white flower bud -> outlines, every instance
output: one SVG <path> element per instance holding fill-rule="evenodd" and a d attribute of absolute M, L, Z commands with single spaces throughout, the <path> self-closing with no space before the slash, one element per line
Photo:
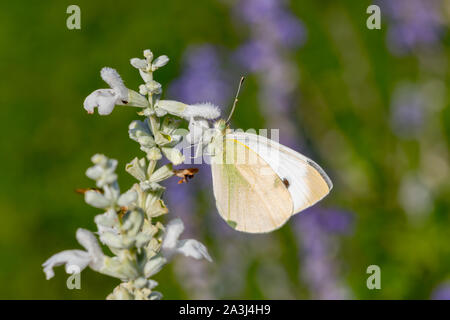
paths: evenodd
<path fill-rule="evenodd" d="M 141 78 L 145 81 L 143 82 L 148 82 L 153 80 L 152 77 L 152 75 L 144 70 L 140 69 L 139 68 L 139 72 L 141 76 Z"/>
<path fill-rule="evenodd" d="M 150 105 L 148 101 L 143 95 L 136 92 L 132 90 L 128 90 L 128 102 L 127 106 L 132 106 L 136 107 L 145 108 L 149 107 Z"/>
<path fill-rule="evenodd" d="M 159 182 L 164 180 L 174 175 L 172 164 L 167 164 L 157 169 L 151 176 L 149 181 L 152 182 Z"/>
<path fill-rule="evenodd" d="M 153 58 L 153 54 L 151 50 L 147 49 L 143 51 L 143 54 L 145 58 L 149 61 L 151 61 Z"/>
<path fill-rule="evenodd" d="M 148 261 L 144 267 L 144 273 L 146 278 L 148 278 L 154 275 L 159 272 L 166 263 L 168 261 L 163 257 L 154 257 Z"/>
<path fill-rule="evenodd" d="M 133 58 L 131 59 L 130 60 L 130 64 L 137 69 L 146 69 L 148 66 L 148 64 L 146 60 L 137 58 Z"/>
<path fill-rule="evenodd" d="M 143 95 L 145 95 L 149 92 L 148 91 L 146 86 L 142 84 L 142 85 L 139 86 L 139 93 Z"/>
<path fill-rule="evenodd" d="M 148 82 L 147 81 L 146 85 L 148 92 L 152 94 L 161 94 L 162 92 L 162 88 L 161 84 L 156 81 L 153 80 Z"/>
<path fill-rule="evenodd" d="M 147 158 L 148 160 L 152 160 L 156 161 L 161 159 L 162 157 L 162 155 L 160 149 L 158 147 L 154 147 L 150 149 L 149 150 L 147 153 Z"/>
<path fill-rule="evenodd" d="M 89 190 L 84 194 L 85 198 L 85 202 L 90 205 L 96 208 L 106 208 L 111 205 L 111 203 L 110 199 L 107 199 L 104 195 L 97 191 L 93 190 Z"/>
<path fill-rule="evenodd" d="M 118 216 L 115 210 L 111 209 L 109 209 L 109 210 L 102 214 L 95 216 L 94 222 L 98 225 L 102 225 L 100 226 L 112 228 L 118 224 L 119 220 Z"/>
<path fill-rule="evenodd" d="M 162 293 L 157 291 L 154 291 L 150 294 L 149 299 L 150 300 L 161 300 L 163 297 Z"/>
<path fill-rule="evenodd" d="M 125 193 L 121 195 L 120 196 L 117 201 L 117 204 L 122 207 L 130 207 L 137 199 L 137 194 L 134 190 L 130 190 Z"/>
<path fill-rule="evenodd" d="M 161 149 L 162 153 L 166 156 L 167 159 L 175 165 L 178 165 L 184 162 L 185 158 L 179 150 L 175 148 L 166 147 L 162 147 Z"/>
<path fill-rule="evenodd" d="M 134 177 L 140 181 L 143 181 L 147 179 L 146 170 L 146 162 L 145 158 L 139 159 L 136 156 L 131 162 L 126 165 L 126 171 Z"/>

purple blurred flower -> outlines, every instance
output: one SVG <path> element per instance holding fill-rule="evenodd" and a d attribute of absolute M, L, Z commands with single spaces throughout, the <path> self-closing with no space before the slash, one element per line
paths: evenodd
<path fill-rule="evenodd" d="M 219 56 L 218 49 L 211 45 L 203 45 L 188 48 L 184 56 L 184 63 L 182 75 L 172 83 L 169 89 L 169 93 L 171 97 L 186 103 L 211 102 L 223 107 L 229 101 L 231 96 L 230 87 Z"/>
<path fill-rule="evenodd" d="M 323 230 L 329 232 L 336 234 L 348 235 L 353 232 L 353 228 L 354 216 L 349 212 L 341 210 L 335 209 L 319 209 L 315 213 L 317 221 Z"/>
<path fill-rule="evenodd" d="M 295 224 L 299 230 L 298 234 L 301 250 L 301 256 L 300 258 L 303 263 L 301 271 L 301 276 L 307 284 L 311 292 L 312 298 L 319 299 L 346 299 L 350 298 L 350 289 L 342 283 L 338 275 L 339 265 L 336 256 L 338 246 L 335 238 L 329 233 L 340 234 L 348 234 L 352 229 L 352 217 L 350 213 L 339 210 L 324 209 L 313 207 L 302 213 L 300 217 L 296 219 Z"/>
<path fill-rule="evenodd" d="M 236 17 L 247 25 L 250 31 L 250 40 L 239 47 L 234 54 L 235 60 L 245 69 L 258 76 L 260 84 L 259 99 L 267 117 L 272 118 L 281 112 L 280 118 L 289 111 L 293 104 L 298 82 L 297 68 L 291 57 L 292 50 L 304 44 L 306 32 L 302 23 L 287 7 L 284 1 L 274 0 L 242 0 L 237 2 L 233 9 Z"/>
<path fill-rule="evenodd" d="M 236 16 L 251 27 L 255 33 L 259 33 L 268 40 L 270 39 L 277 42 L 285 47 L 294 48 L 301 46 L 304 42 L 306 37 L 305 28 L 300 20 L 286 8 L 284 1 L 276 0 L 240 0 L 234 8 Z"/>
<path fill-rule="evenodd" d="M 245 22 L 251 24 L 255 24 L 265 20 L 271 19 L 276 11 L 279 10 L 279 0 L 241 0 L 235 7 L 236 10 L 241 13 L 241 15 Z"/>
<path fill-rule="evenodd" d="M 448 282 L 447 282 L 440 285 L 435 289 L 433 291 L 431 295 L 431 299 L 434 300 L 450 300 L 450 283 Z"/>
<path fill-rule="evenodd" d="M 380 0 L 379 2 L 382 12 L 386 12 L 391 22 L 388 31 L 388 45 L 390 49 L 394 54 L 403 55 L 417 49 L 432 46 L 437 44 L 445 31 L 445 27 L 444 20 L 441 14 L 443 3 L 441 0 L 398 0 L 394 1 L 386 0 Z"/>
<path fill-rule="evenodd" d="M 425 121 L 425 100 L 423 97 L 419 87 L 412 84 L 403 84 L 394 90 L 391 106 L 391 126 L 393 130 L 398 136 L 408 138 L 416 136 L 422 128 Z"/>
<path fill-rule="evenodd" d="M 163 198 L 166 202 L 171 214 L 180 218 L 185 222 L 185 230 L 186 236 L 196 236 L 193 230 L 193 224 L 192 220 L 195 213 L 195 208 L 194 201 L 195 196 L 192 190 L 189 185 L 183 184 L 178 184 L 178 179 L 172 178 L 164 182 L 165 187 L 169 189 L 169 192 L 165 192 Z"/>
<path fill-rule="evenodd" d="M 306 30 L 302 22 L 294 15 L 287 11 L 283 10 L 279 11 L 273 22 L 276 31 L 276 35 L 279 41 L 285 45 L 286 47 L 295 48 L 299 47 L 305 43 L 306 37 Z"/>
<path fill-rule="evenodd" d="M 259 72 L 268 69 L 277 62 L 277 56 L 274 48 L 265 42 L 260 40 L 251 40 L 238 48 L 234 54 L 234 59 L 248 70 L 251 72 Z"/>

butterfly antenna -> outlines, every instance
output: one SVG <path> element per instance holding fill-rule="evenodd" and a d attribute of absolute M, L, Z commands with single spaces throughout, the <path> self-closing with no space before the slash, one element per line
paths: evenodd
<path fill-rule="evenodd" d="M 236 105 L 238 101 L 238 97 L 240 92 L 241 87 L 245 79 L 245 78 L 243 75 L 240 80 L 238 88 L 236 94 L 235 99 L 233 104 L 232 109 L 228 118 L 226 121 L 226 125 L 228 125 L 230 123 L 232 115 L 233 115 Z"/>

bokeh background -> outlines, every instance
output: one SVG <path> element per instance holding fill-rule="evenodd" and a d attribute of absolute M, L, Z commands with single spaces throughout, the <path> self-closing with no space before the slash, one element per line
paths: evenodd
<path fill-rule="evenodd" d="M 87 114 L 82 108 L 83 99 L 94 89 L 105 87 L 98 73 L 103 66 L 115 67 L 131 89 L 142 83 L 136 70 L 129 65 L 129 58 L 142 56 L 142 50 L 150 48 L 157 54 L 167 54 L 172 61 L 155 75 L 165 90 L 164 97 L 189 102 L 212 101 L 228 113 L 240 74 L 248 75 L 233 122 L 234 128 L 280 128 L 280 141 L 319 162 L 335 183 L 332 193 L 321 203 L 292 218 L 282 229 L 267 235 L 246 235 L 230 230 L 215 211 L 209 168 L 201 166 L 199 174 L 187 185 L 169 184 L 166 196 L 171 212 L 164 219 L 180 216 L 186 225 L 186 235 L 205 242 L 214 260 L 213 264 L 179 257 L 155 277 L 166 299 L 411 299 L 450 298 L 450 202 L 449 176 L 450 108 L 448 91 L 450 2 L 445 0 L 339 1 L 226 0 L 166 1 L 147 0 L 143 1 L 1 1 L 0 6 L 0 120 L 0 207 L 0 299 L 104 299 L 119 281 L 87 270 L 81 274 L 81 290 L 67 290 L 64 268 L 56 268 L 56 278 L 46 281 L 40 265 L 52 254 L 65 249 L 80 248 L 74 236 L 78 226 L 95 230 L 93 218 L 99 211 L 85 204 L 74 188 L 93 186 L 84 173 L 93 154 L 100 152 L 119 160 L 120 185 L 126 190 L 134 181 L 122 168 L 134 157 L 143 155 L 136 143 L 128 138 L 127 125 L 137 117 L 133 108 L 117 107 L 109 117 Z M 66 8 L 72 3 L 81 7 L 81 30 L 66 29 Z M 367 7 L 373 3 L 381 7 L 382 30 L 367 30 Z M 381 290 L 367 290 L 367 266 L 375 264 L 381 267 Z"/>

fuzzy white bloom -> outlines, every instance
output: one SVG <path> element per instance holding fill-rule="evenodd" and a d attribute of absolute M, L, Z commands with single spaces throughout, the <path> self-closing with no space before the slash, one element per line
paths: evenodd
<path fill-rule="evenodd" d="M 104 81 L 122 97 L 126 99 L 128 94 L 128 90 L 125 86 L 121 77 L 115 69 L 107 67 L 103 67 L 101 71 L 101 76 Z"/>
<path fill-rule="evenodd" d="M 54 274 L 53 268 L 60 265 L 64 265 L 67 273 L 73 273 L 73 266 L 77 266 L 79 271 L 80 272 L 88 266 L 97 271 L 102 268 L 104 260 L 104 255 L 93 233 L 85 229 L 79 228 L 76 233 L 76 237 L 78 241 L 87 251 L 77 250 L 68 250 L 55 254 L 43 263 L 44 271 L 47 280 L 52 278 Z"/>
<path fill-rule="evenodd" d="M 166 227 L 161 249 L 162 254 L 169 260 L 174 254 L 180 253 L 186 256 L 195 258 L 196 259 L 200 259 L 204 258 L 212 263 L 212 260 L 206 248 L 203 244 L 198 241 L 193 239 L 189 239 L 179 240 L 180 235 L 184 230 L 184 226 L 183 222 L 179 219 L 175 219 L 170 221 Z"/>
<path fill-rule="evenodd" d="M 116 105 L 124 105 L 128 103 L 128 90 L 125 86 L 120 76 L 115 69 L 104 67 L 101 71 L 101 76 L 104 81 L 110 85 L 111 89 L 99 89 L 93 92 L 85 99 L 84 104 L 84 109 L 88 111 L 88 113 L 93 113 L 95 108 L 98 107 L 98 111 L 100 115 L 107 115 L 111 113 Z"/>
<path fill-rule="evenodd" d="M 212 120 L 220 117 L 220 109 L 219 107 L 207 102 L 190 105 L 182 103 L 177 101 L 169 100 L 159 100 L 156 106 L 156 110 L 158 113 L 158 109 L 170 114 L 189 120 L 193 118 L 200 118 Z"/>
<path fill-rule="evenodd" d="M 207 102 L 203 103 L 200 103 L 191 105 L 187 105 L 187 106 L 183 113 L 183 117 L 188 120 L 192 118 L 196 118 L 197 117 L 211 120 L 216 119 L 220 117 L 220 108 L 217 106 L 211 103 Z"/>

